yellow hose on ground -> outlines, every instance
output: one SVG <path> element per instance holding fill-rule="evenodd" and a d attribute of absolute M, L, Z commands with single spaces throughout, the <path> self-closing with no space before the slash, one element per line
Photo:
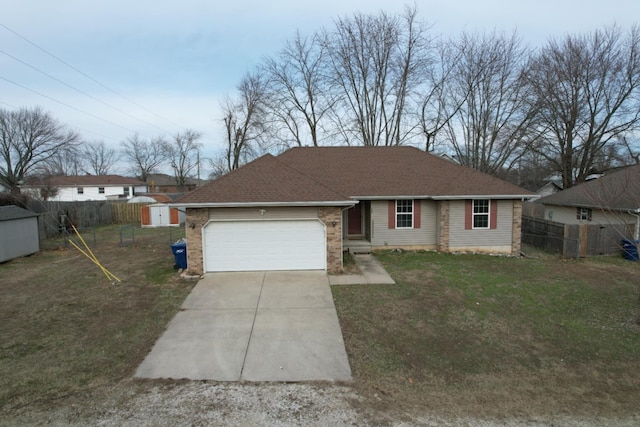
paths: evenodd
<path fill-rule="evenodd" d="M 79 247 L 76 243 L 69 239 L 69 242 L 80 252 L 89 259 L 101 269 L 107 278 L 107 279 L 111 281 L 116 280 L 117 282 L 121 282 L 121 280 L 102 265 L 97 258 L 85 241 L 74 225 L 72 225 L 73 230 L 83 244 L 86 249 L 86 251 Z"/>

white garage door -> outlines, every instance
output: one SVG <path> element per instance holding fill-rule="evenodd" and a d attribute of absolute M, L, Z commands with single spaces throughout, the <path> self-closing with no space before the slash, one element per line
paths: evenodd
<path fill-rule="evenodd" d="M 326 268 L 326 242 L 324 225 L 316 220 L 265 221 L 245 221 L 211 222 L 205 227 L 203 248 L 204 247 L 205 271 L 245 271 L 268 270 L 310 270 Z"/>

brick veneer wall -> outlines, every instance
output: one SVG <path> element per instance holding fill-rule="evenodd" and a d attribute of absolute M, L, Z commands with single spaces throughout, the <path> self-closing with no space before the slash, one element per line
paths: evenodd
<path fill-rule="evenodd" d="M 512 245 L 511 254 L 515 256 L 519 256 L 521 249 L 521 242 L 522 220 L 522 212 L 523 202 L 518 200 L 513 200 L 513 215 L 512 238 Z"/>
<path fill-rule="evenodd" d="M 342 212 L 340 207 L 320 207 L 318 210 L 318 217 L 326 225 L 326 231 L 327 265 L 327 271 L 330 273 L 337 273 L 341 272 L 343 267 L 342 262 Z M 335 226 L 333 225 L 335 221 Z"/>
<path fill-rule="evenodd" d="M 192 209 L 186 208 L 185 230 L 187 242 L 187 273 L 201 276 L 204 272 L 203 259 L 203 252 L 202 239 L 203 227 L 209 219 L 209 210 L 205 208 Z M 193 223 L 194 228 L 190 227 Z"/>

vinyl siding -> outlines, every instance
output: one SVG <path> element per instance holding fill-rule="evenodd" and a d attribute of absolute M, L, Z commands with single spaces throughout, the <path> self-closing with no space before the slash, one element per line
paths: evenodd
<path fill-rule="evenodd" d="M 636 218 L 629 214 L 617 212 L 607 212 L 595 209 L 592 210 L 592 221 L 577 220 L 577 208 L 571 207 L 545 205 L 545 214 L 544 219 L 565 224 L 635 224 Z"/>
<path fill-rule="evenodd" d="M 491 200 L 491 209 L 494 209 L 496 202 L 498 207 L 497 218 L 497 229 L 465 229 L 465 200 L 450 201 L 449 244 L 450 251 L 482 251 L 511 252 L 513 220 L 513 202 L 509 200 Z"/>
<path fill-rule="evenodd" d="M 32 254 L 39 251 L 38 221 L 36 217 L 24 218 L 4 221 L 0 221 L 0 236 L 2 236 L 0 243 L 0 262 L 4 262 L 18 257 Z"/>
<path fill-rule="evenodd" d="M 377 201 L 371 201 L 371 242 L 373 246 L 413 246 L 436 245 L 437 235 L 437 204 L 435 201 L 425 200 L 420 201 L 421 205 L 420 214 L 420 228 L 406 229 L 388 229 L 388 200 Z"/>
<path fill-rule="evenodd" d="M 126 185 L 122 185 L 86 186 L 62 187 L 57 187 L 57 191 L 56 195 L 49 198 L 49 201 L 97 201 L 108 200 L 108 196 L 119 196 L 124 194 L 124 188 L 129 188 L 129 194 L 127 199 L 133 198 L 134 194 L 132 193 L 141 193 L 146 192 L 146 186 L 136 186 Z M 77 187 L 83 187 L 83 194 L 78 194 Z M 33 194 L 39 194 L 39 189 L 31 190 L 29 191 Z M 99 187 L 104 187 L 104 194 L 99 192 Z"/>
<path fill-rule="evenodd" d="M 314 207 L 269 207 L 261 208 L 257 207 L 253 208 L 209 208 L 209 219 L 222 220 L 262 220 L 305 219 L 313 219 L 318 218 L 318 209 Z M 264 208 L 264 214 L 259 213 Z"/>

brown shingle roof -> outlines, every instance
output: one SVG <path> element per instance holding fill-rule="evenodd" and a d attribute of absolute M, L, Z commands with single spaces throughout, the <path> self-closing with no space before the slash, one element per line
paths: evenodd
<path fill-rule="evenodd" d="M 347 196 L 339 193 L 293 169 L 270 154 L 267 154 L 217 179 L 200 187 L 177 200 L 178 203 L 279 203 L 344 201 L 349 200 Z"/>
<path fill-rule="evenodd" d="M 292 148 L 277 158 L 285 161 L 298 170 L 345 194 L 358 197 L 412 196 L 475 196 L 492 195 L 496 196 L 529 195 L 528 191 L 507 182 L 478 171 L 456 164 L 413 147 L 405 146 L 396 147 L 310 147 Z"/>
<path fill-rule="evenodd" d="M 597 179 L 591 180 L 540 199 L 540 203 L 551 205 L 580 207 L 619 210 L 635 210 L 640 209 L 640 165 L 634 165 L 605 175 Z"/>
<path fill-rule="evenodd" d="M 526 190 L 478 171 L 455 164 L 412 147 L 298 147 L 290 149 L 277 157 L 266 155 L 180 198 L 177 203 L 233 203 L 278 202 L 343 201 L 352 197 L 373 198 L 412 196 L 430 197 L 494 196 L 507 198 L 533 195 Z"/>

